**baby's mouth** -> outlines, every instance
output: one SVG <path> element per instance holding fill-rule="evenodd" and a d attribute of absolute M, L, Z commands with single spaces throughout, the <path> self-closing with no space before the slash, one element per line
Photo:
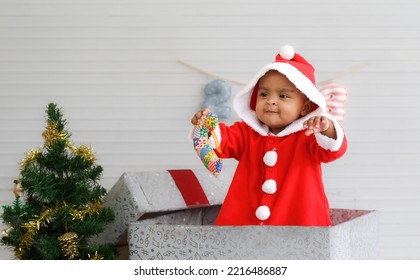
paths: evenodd
<path fill-rule="evenodd" d="M 278 114 L 279 113 L 278 110 L 268 109 L 264 110 L 265 113 L 272 114 Z"/>

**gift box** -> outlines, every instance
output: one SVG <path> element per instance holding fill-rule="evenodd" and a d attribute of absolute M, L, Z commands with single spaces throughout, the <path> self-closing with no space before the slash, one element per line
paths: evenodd
<path fill-rule="evenodd" d="M 311 260 L 328 259 L 375 259 L 377 255 L 377 244 L 378 224 L 376 211 L 340 209 L 330 209 L 332 226 L 326 227 L 280 226 L 212 226 L 219 209 L 218 207 L 188 210 L 176 213 L 167 214 L 165 218 L 161 217 L 147 221 L 141 221 L 130 223 L 128 233 L 129 259 L 184 259 L 233 259 L 237 260 L 248 259 L 307 259 Z M 186 223 L 181 222 L 183 216 L 187 216 Z"/>
<path fill-rule="evenodd" d="M 282 226 L 213 226 L 229 186 L 234 172 L 222 172 L 220 176 L 216 177 L 206 170 L 201 170 L 170 170 L 130 173 L 124 173 L 108 193 L 105 199 L 104 205 L 113 208 L 116 218 L 98 237 L 99 242 L 113 242 L 119 245 L 121 259 L 253 259 L 374 259 L 377 255 L 378 219 L 376 210 L 330 209 L 332 226 L 326 227 Z"/>
<path fill-rule="evenodd" d="M 145 224 L 152 221 L 155 223 L 190 224 L 199 222 L 194 220 L 196 214 L 189 214 L 172 216 L 164 215 L 176 211 L 187 209 L 204 208 L 216 205 L 220 205 L 223 201 L 229 186 L 233 173 L 228 171 L 224 172 L 217 177 L 213 176 L 207 169 L 193 170 L 167 170 L 136 172 L 129 172 L 123 173 L 115 184 L 109 191 L 104 199 L 103 207 L 109 207 L 114 210 L 115 218 L 114 222 L 108 224 L 104 231 L 94 238 L 92 238 L 92 242 L 99 243 L 111 243 L 118 244 L 121 259 L 128 259 L 127 236 L 127 230 L 130 223 L 141 220 Z"/>

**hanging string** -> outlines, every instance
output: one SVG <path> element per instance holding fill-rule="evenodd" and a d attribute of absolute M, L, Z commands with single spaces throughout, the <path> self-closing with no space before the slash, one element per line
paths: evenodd
<path fill-rule="evenodd" d="M 333 81 L 343 77 L 357 72 L 361 69 L 365 67 L 372 62 L 370 60 L 366 60 L 353 66 L 346 70 L 338 73 L 334 76 L 330 78 L 317 83 L 318 86 L 327 84 L 332 82 Z"/>
<path fill-rule="evenodd" d="M 194 70 L 202 73 L 206 75 L 217 79 L 221 79 L 235 84 L 242 85 L 246 85 L 246 83 L 241 81 L 231 79 L 208 71 L 203 68 L 200 67 L 178 58 L 178 62 Z M 357 72 L 372 62 L 370 60 L 366 60 L 353 66 L 346 70 L 338 73 L 332 77 L 330 78 L 317 83 L 318 86 L 326 84 L 332 82 L 332 81 Z"/>
<path fill-rule="evenodd" d="M 181 59 L 178 59 L 178 62 L 192 69 L 207 75 L 208 76 L 218 79 L 224 80 L 228 82 L 235 83 L 233 84 L 245 85 L 246 83 L 236 80 L 227 78 L 213 73 L 206 70 L 202 68 L 185 61 Z"/>

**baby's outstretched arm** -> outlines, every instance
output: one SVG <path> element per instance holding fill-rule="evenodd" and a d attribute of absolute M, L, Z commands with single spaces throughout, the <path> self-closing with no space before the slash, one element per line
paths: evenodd
<path fill-rule="evenodd" d="M 201 119 L 201 117 L 206 115 L 212 111 L 208 108 L 206 108 L 204 109 L 199 111 L 195 114 L 191 120 L 191 122 L 194 126 L 195 125 L 197 124 L 199 119 Z"/>
<path fill-rule="evenodd" d="M 319 132 L 324 135 L 328 137 L 333 139 L 337 139 L 337 136 L 335 128 L 333 122 L 327 118 L 323 116 L 314 116 L 304 122 L 303 127 L 307 129 L 304 133 L 309 136 L 313 133 Z"/>

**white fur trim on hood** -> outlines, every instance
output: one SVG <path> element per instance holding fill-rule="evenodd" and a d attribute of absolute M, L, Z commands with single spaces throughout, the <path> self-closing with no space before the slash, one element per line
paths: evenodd
<path fill-rule="evenodd" d="M 251 99 L 254 88 L 261 77 L 269 71 L 272 70 L 276 70 L 284 75 L 304 94 L 314 103 L 318 105 L 318 108 L 310 114 L 303 117 L 305 120 L 314 115 L 312 113 L 316 112 L 316 115 L 324 115 L 326 111 L 326 102 L 324 97 L 308 77 L 307 77 L 297 69 L 288 63 L 274 62 L 263 67 L 239 93 L 234 97 L 233 106 L 238 116 L 253 129 L 260 134 L 264 136 L 268 135 L 269 130 L 267 126 L 261 123 L 258 119 L 254 110 L 251 109 L 250 104 Z M 296 122 L 303 125 L 302 117 L 288 126 L 277 136 L 284 136 L 303 129 L 303 126 L 299 127 Z M 289 128 L 291 125 L 293 129 Z"/>
<path fill-rule="evenodd" d="M 317 141 L 321 147 L 334 151 L 338 150 L 340 148 L 344 138 L 344 133 L 341 127 L 335 119 L 326 113 L 326 102 L 325 98 L 308 77 L 291 65 L 287 63 L 278 62 L 274 62 L 263 67 L 239 93 L 234 97 L 233 106 L 238 116 L 254 130 L 262 136 L 266 136 L 270 135 L 269 127 L 259 121 L 254 110 L 251 109 L 250 105 L 252 94 L 257 83 L 264 74 L 271 70 L 276 70 L 284 75 L 304 94 L 314 103 L 319 106 L 315 110 L 291 123 L 275 136 L 282 137 L 298 131 L 304 130 L 303 123 L 312 117 L 317 116 L 325 116 L 329 119 L 332 120 L 337 133 L 337 139 L 332 139 L 319 133 L 315 134 Z"/>

